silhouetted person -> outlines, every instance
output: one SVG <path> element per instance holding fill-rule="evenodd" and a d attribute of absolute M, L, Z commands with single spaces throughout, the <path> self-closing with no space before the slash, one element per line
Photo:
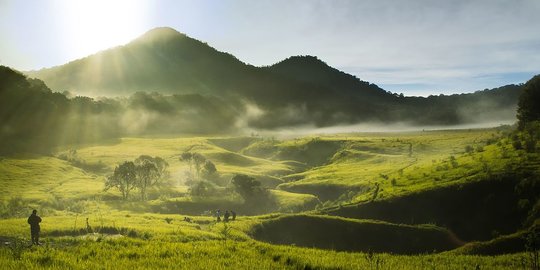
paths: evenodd
<path fill-rule="evenodd" d="M 88 218 L 86 218 L 86 227 L 87 233 L 93 233 L 92 227 L 90 225 L 88 220 L 90 219 Z"/>
<path fill-rule="evenodd" d="M 228 222 L 229 220 L 230 214 L 228 210 L 227 209 L 224 215 L 224 222 Z"/>
<path fill-rule="evenodd" d="M 220 218 L 221 213 L 219 209 L 217 210 L 216 211 L 217 222 L 220 222 L 221 220 L 221 216 Z"/>
<path fill-rule="evenodd" d="M 33 210 L 27 221 L 30 225 L 31 235 L 32 244 L 39 245 L 40 245 L 39 240 L 40 227 L 39 223 L 43 220 L 38 216 L 37 215 L 37 210 Z"/>
<path fill-rule="evenodd" d="M 236 212 L 232 210 L 231 209 L 232 218 L 233 222 L 236 218 Z"/>

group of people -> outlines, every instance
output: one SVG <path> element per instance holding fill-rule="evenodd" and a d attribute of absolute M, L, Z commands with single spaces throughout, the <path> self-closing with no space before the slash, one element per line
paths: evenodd
<path fill-rule="evenodd" d="M 230 220 L 234 221 L 236 218 L 236 212 L 232 210 L 226 210 L 224 214 L 223 215 L 223 222 L 229 222 Z M 215 212 L 216 221 L 219 222 L 221 222 L 221 210 L 219 209 L 218 208 Z"/>

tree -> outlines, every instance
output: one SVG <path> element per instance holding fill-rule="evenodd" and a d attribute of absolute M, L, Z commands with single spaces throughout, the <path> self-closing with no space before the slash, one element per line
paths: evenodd
<path fill-rule="evenodd" d="M 202 169 L 203 177 L 208 180 L 211 180 L 213 177 L 217 175 L 217 169 L 214 163 L 210 160 L 206 160 L 204 164 Z"/>
<path fill-rule="evenodd" d="M 149 160 L 151 160 L 156 165 L 158 172 L 160 176 L 160 180 L 168 177 L 169 175 L 168 168 L 169 164 L 162 158 L 157 156 L 153 158 L 150 157 Z"/>
<path fill-rule="evenodd" d="M 136 168 L 135 168 L 137 179 L 137 188 L 139 188 L 141 196 L 141 200 L 146 200 L 147 196 L 147 192 L 148 188 L 155 185 L 159 183 L 160 181 L 167 173 L 166 168 L 167 170 L 168 164 L 161 158 L 157 157 L 153 158 L 150 156 L 144 155 L 140 155 L 135 161 Z"/>
<path fill-rule="evenodd" d="M 127 200 L 129 196 L 131 190 L 135 189 L 137 186 L 137 182 L 136 167 L 134 163 L 130 161 L 127 161 L 116 167 L 113 174 L 107 178 L 105 185 L 105 190 L 108 190 L 113 187 L 118 189 L 122 194 L 123 199 Z"/>
<path fill-rule="evenodd" d="M 206 159 L 203 155 L 198 153 L 194 153 L 192 157 L 193 161 L 195 165 L 197 175 L 197 179 L 201 180 L 200 179 L 200 175 L 203 163 L 204 164 L 206 160 Z"/>
<path fill-rule="evenodd" d="M 203 180 L 195 182 L 190 186 L 189 193 L 193 196 L 203 197 L 208 196 L 213 194 L 217 191 L 216 190 L 215 184 L 211 183 L 211 182 Z"/>
<path fill-rule="evenodd" d="M 241 174 L 235 174 L 231 180 L 232 186 L 233 184 L 234 189 L 246 202 L 251 201 L 259 195 L 263 193 L 264 190 L 261 187 L 261 183 L 254 178 L 250 176 Z"/>
<path fill-rule="evenodd" d="M 190 170 L 190 172 L 192 172 L 192 168 L 193 154 L 190 152 L 184 152 L 180 155 L 179 160 L 183 162 L 188 162 Z"/>
<path fill-rule="evenodd" d="M 540 121 L 540 75 L 536 75 L 525 84 L 523 91 L 519 99 L 517 112 L 518 124 L 519 128 L 522 129 L 529 123 L 535 121 Z"/>
<path fill-rule="evenodd" d="M 206 159 L 203 155 L 198 153 L 185 152 L 180 155 L 179 159 L 180 161 L 189 162 L 190 172 L 192 171 L 192 166 L 195 165 L 196 173 L 196 179 L 200 181 L 200 175 L 202 167 L 205 163 Z"/>

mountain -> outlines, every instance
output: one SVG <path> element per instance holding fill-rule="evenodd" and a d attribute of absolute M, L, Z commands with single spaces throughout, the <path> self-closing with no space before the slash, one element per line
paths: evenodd
<path fill-rule="evenodd" d="M 216 85 L 224 80 L 228 80 L 239 71 L 244 72 L 248 67 L 230 54 L 220 52 L 203 43 L 178 32 L 170 28 L 156 28 L 126 45 L 112 48 L 78 60 L 73 61 L 64 65 L 29 73 L 28 74 L 43 80 L 53 89 L 71 91 L 78 94 L 111 96 L 118 95 L 125 95 L 139 91 L 155 91 L 163 93 L 180 93 L 208 91 L 213 90 Z"/>
<path fill-rule="evenodd" d="M 207 44 L 189 37 L 171 28 L 164 27 L 151 30 L 126 45 L 112 48 L 61 66 L 29 72 L 29 76 L 43 80 L 48 86 L 57 91 L 68 91 L 78 95 L 101 96 L 128 96 L 138 92 L 154 92 L 164 95 L 181 95 L 192 94 L 215 97 L 242 112 L 246 126 L 258 128 L 271 128 L 302 125 L 329 126 L 365 122 L 402 122 L 421 125 L 449 125 L 486 121 L 506 121 L 515 119 L 515 110 L 521 86 L 506 86 L 494 92 L 482 91 L 471 94 L 427 97 L 405 97 L 390 93 L 377 86 L 331 67 L 314 56 L 294 56 L 268 67 L 255 67 L 242 62 L 230 54 L 218 51 Z"/>
<path fill-rule="evenodd" d="M 329 66 L 324 62 L 316 57 L 307 55 L 309 56 L 294 56 L 286 59 L 269 67 L 264 68 L 271 72 L 306 83 L 313 85 L 322 86 L 331 90 L 336 93 L 340 93 L 354 97 L 360 94 L 365 98 L 377 98 L 381 100 L 390 100 L 395 99 L 393 95 L 387 92 L 376 85 L 361 80 L 354 76 L 341 71 Z"/>

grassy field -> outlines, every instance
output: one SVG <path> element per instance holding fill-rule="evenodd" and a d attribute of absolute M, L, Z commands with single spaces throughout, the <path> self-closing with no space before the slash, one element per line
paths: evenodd
<path fill-rule="evenodd" d="M 4 269 L 40 269 L 44 268 L 63 269 L 153 269 L 157 268 L 170 269 L 477 269 L 522 269 L 527 266 L 528 254 L 518 254 L 498 256 L 480 256 L 444 254 L 409 256 L 384 254 L 337 252 L 287 246 L 279 246 L 250 241 L 217 240 L 181 242 L 148 241 L 128 238 L 106 239 L 101 241 L 85 240 L 59 240 L 46 247 L 36 247 L 26 250 L 20 254 L 20 259 L 14 259 L 8 249 L 0 249 L 0 266 Z"/>
<path fill-rule="evenodd" d="M 536 204 L 526 192 L 517 192 L 521 179 L 539 179 L 540 158 L 538 154 L 514 149 L 507 128 L 490 129 L 325 135 L 283 140 L 251 137 L 127 138 L 101 145 L 73 146 L 45 156 L 0 157 L 0 240 L 7 243 L 0 250 L 0 269 L 66 268 L 79 269 L 97 268 L 246 269 L 476 269 L 515 269 L 531 266 L 530 255 L 514 235 L 524 235 L 526 227 L 521 226 Z M 135 159 L 141 155 L 159 156 L 167 161 L 170 176 L 160 187 L 152 188 L 148 201 L 139 201 L 136 196 L 124 202 L 116 189 L 104 190 L 104 180 L 119 163 Z M 186 176 L 193 173 L 193 167 L 178 157 L 187 151 L 203 155 L 217 166 L 216 191 L 205 197 L 191 196 Z M 233 193 L 228 183 L 234 174 L 251 175 L 266 188 L 272 203 L 256 211 L 258 215 L 246 215 L 248 207 L 238 194 Z M 32 208 L 37 208 L 44 219 L 42 225 L 43 247 L 28 247 L 28 228 L 26 218 Z M 205 210 L 236 209 L 240 218 L 227 224 L 219 223 Z M 513 253 L 485 257 L 481 251 L 504 245 L 499 243 L 512 243 Z M 494 226 L 491 227 L 473 218 L 480 217 Z M 504 221 L 509 217 L 517 219 L 516 224 Z M 391 243 L 400 243 L 401 250 Z M 514 205 L 522 205 L 518 212 Z M 188 216 L 192 222 L 183 221 Z"/>
<path fill-rule="evenodd" d="M 77 216 L 68 214 L 44 218 L 43 226 L 43 245 L 38 247 L 30 247 L 27 239 L 16 238 L 26 234 L 28 229 L 24 219 L 0 220 L 0 233 L 2 240 L 11 244 L 0 248 L 0 268 L 5 269 L 41 269 L 45 268 L 58 269 L 82 269 L 97 268 L 101 269 L 154 268 L 177 269 L 352 269 L 473 269 L 521 269 L 530 265 L 529 253 L 517 253 L 508 255 L 486 256 L 471 255 L 456 253 L 442 253 L 411 255 L 399 255 L 387 253 L 357 252 L 339 252 L 329 248 L 323 249 L 298 247 L 294 245 L 284 245 L 268 244 L 251 239 L 254 229 L 263 224 L 296 216 L 277 216 L 241 217 L 236 221 L 226 224 L 213 222 L 208 218 L 195 216 L 192 223 L 183 222 L 181 217 L 155 214 L 136 214 L 117 211 L 104 211 L 108 214 L 101 221 L 97 210 L 92 214 L 88 214 L 94 233 L 85 232 L 85 225 L 80 215 L 78 225 L 73 224 Z M 382 222 L 347 220 L 337 219 L 358 226 L 375 226 L 365 233 L 373 235 L 372 231 L 380 225 L 384 228 L 389 226 L 408 227 L 400 225 L 393 225 Z M 436 232 L 440 229 L 427 227 L 418 227 L 419 232 L 432 230 Z M 324 222 L 327 218 L 314 216 L 297 216 L 301 218 L 319 219 Z M 165 218 L 172 218 L 169 224 Z M 104 224 L 103 228 L 98 227 L 100 223 Z M 112 231 L 113 225 L 118 231 Z M 126 232 L 121 228 L 130 228 Z M 363 243 L 359 237 L 358 242 Z"/>

